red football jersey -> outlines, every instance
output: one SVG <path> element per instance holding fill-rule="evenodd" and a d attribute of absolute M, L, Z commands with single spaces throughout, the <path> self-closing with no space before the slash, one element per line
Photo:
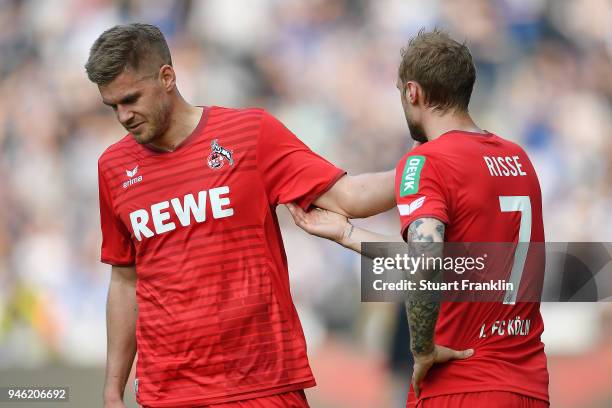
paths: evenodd
<path fill-rule="evenodd" d="M 202 118 L 193 133 L 172 152 L 159 152 L 138 144 L 130 134 L 104 152 L 99 161 L 100 214 L 103 238 L 101 260 L 112 265 L 136 265 L 138 314 L 137 331 L 137 399 L 140 404 L 153 407 L 178 407 L 220 403 L 282 393 L 316 385 L 307 359 L 304 335 L 291 297 L 286 258 L 275 210 L 278 203 L 295 202 L 305 209 L 345 173 L 314 153 L 278 121 L 261 109 L 232 109 L 213 107 L 203 109 Z"/>
<path fill-rule="evenodd" d="M 429 217 L 438 219 L 445 224 L 445 242 L 544 242 L 541 195 L 538 179 L 530 160 L 520 146 L 494 135 L 451 131 L 412 150 L 400 161 L 396 170 L 396 195 L 404 237 L 409 224 L 418 218 Z M 543 323 L 537 302 L 509 304 L 498 302 L 443 302 L 435 330 L 435 343 L 459 350 L 473 348 L 476 352 L 471 358 L 433 366 L 422 384 L 421 398 L 446 394 L 493 390 L 508 391 L 548 401 L 548 376 L 544 346 L 540 338 L 543 331 Z M 414 395 L 411 391 L 409 403 L 414 402 Z M 528 279 L 523 277 L 523 286 Z"/>

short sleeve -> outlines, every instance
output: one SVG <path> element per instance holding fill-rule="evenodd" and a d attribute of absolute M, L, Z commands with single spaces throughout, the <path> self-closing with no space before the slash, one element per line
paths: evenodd
<path fill-rule="evenodd" d="M 405 238 L 406 229 L 415 219 L 426 217 L 435 218 L 448 225 L 448 204 L 442 179 L 431 157 L 415 153 L 408 155 L 400 161 L 396 169 L 395 186 L 396 200 L 401 222 L 401 234 Z"/>
<path fill-rule="evenodd" d="M 294 202 L 305 210 L 321 195 L 327 191 L 340 178 L 346 173 L 312 151 L 279 121 L 264 111 L 257 151 L 257 165 L 267 193 L 270 205 L 276 205 L 282 203 Z"/>
<path fill-rule="evenodd" d="M 114 212 L 110 190 L 100 166 L 98 166 L 99 192 L 100 219 L 102 235 L 101 262 L 117 266 L 130 266 L 135 264 L 135 250 L 129 232 L 125 226 Z"/>

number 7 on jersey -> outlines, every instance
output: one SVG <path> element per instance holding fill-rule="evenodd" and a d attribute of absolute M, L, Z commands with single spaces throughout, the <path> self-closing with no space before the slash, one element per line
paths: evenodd
<path fill-rule="evenodd" d="M 512 289 L 508 289 L 505 294 L 503 304 L 515 304 L 518 293 L 522 275 L 528 250 L 528 245 L 522 245 L 519 243 L 529 243 L 531 236 L 532 219 L 531 202 L 529 196 L 499 196 L 500 207 L 502 212 L 512 212 L 519 211 L 521 215 L 519 230 L 518 242 L 514 256 L 514 260 L 509 280 L 512 284 Z"/>

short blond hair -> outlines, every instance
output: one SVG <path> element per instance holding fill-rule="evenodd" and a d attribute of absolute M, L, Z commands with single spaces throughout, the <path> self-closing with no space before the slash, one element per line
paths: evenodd
<path fill-rule="evenodd" d="M 467 46 L 452 39 L 448 33 L 438 29 L 431 31 L 420 30 L 417 35 L 410 39 L 406 47 L 401 49 L 401 61 L 398 71 L 399 78 L 403 85 L 410 81 L 415 81 L 423 87 L 425 103 L 442 111 L 454 110 L 467 112 L 476 77 L 476 73 L 472 57 Z"/>

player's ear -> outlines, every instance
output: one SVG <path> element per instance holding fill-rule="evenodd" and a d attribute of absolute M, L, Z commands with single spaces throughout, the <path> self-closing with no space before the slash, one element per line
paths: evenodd
<path fill-rule="evenodd" d="M 420 98 L 422 97 L 421 89 L 418 83 L 417 83 L 413 81 L 408 81 L 405 86 L 406 94 L 406 101 L 412 105 L 415 105 L 419 103 Z"/>
<path fill-rule="evenodd" d="M 176 81 L 176 76 L 172 66 L 166 64 L 161 67 L 159 73 L 159 78 L 165 90 L 168 92 L 174 89 Z"/>

